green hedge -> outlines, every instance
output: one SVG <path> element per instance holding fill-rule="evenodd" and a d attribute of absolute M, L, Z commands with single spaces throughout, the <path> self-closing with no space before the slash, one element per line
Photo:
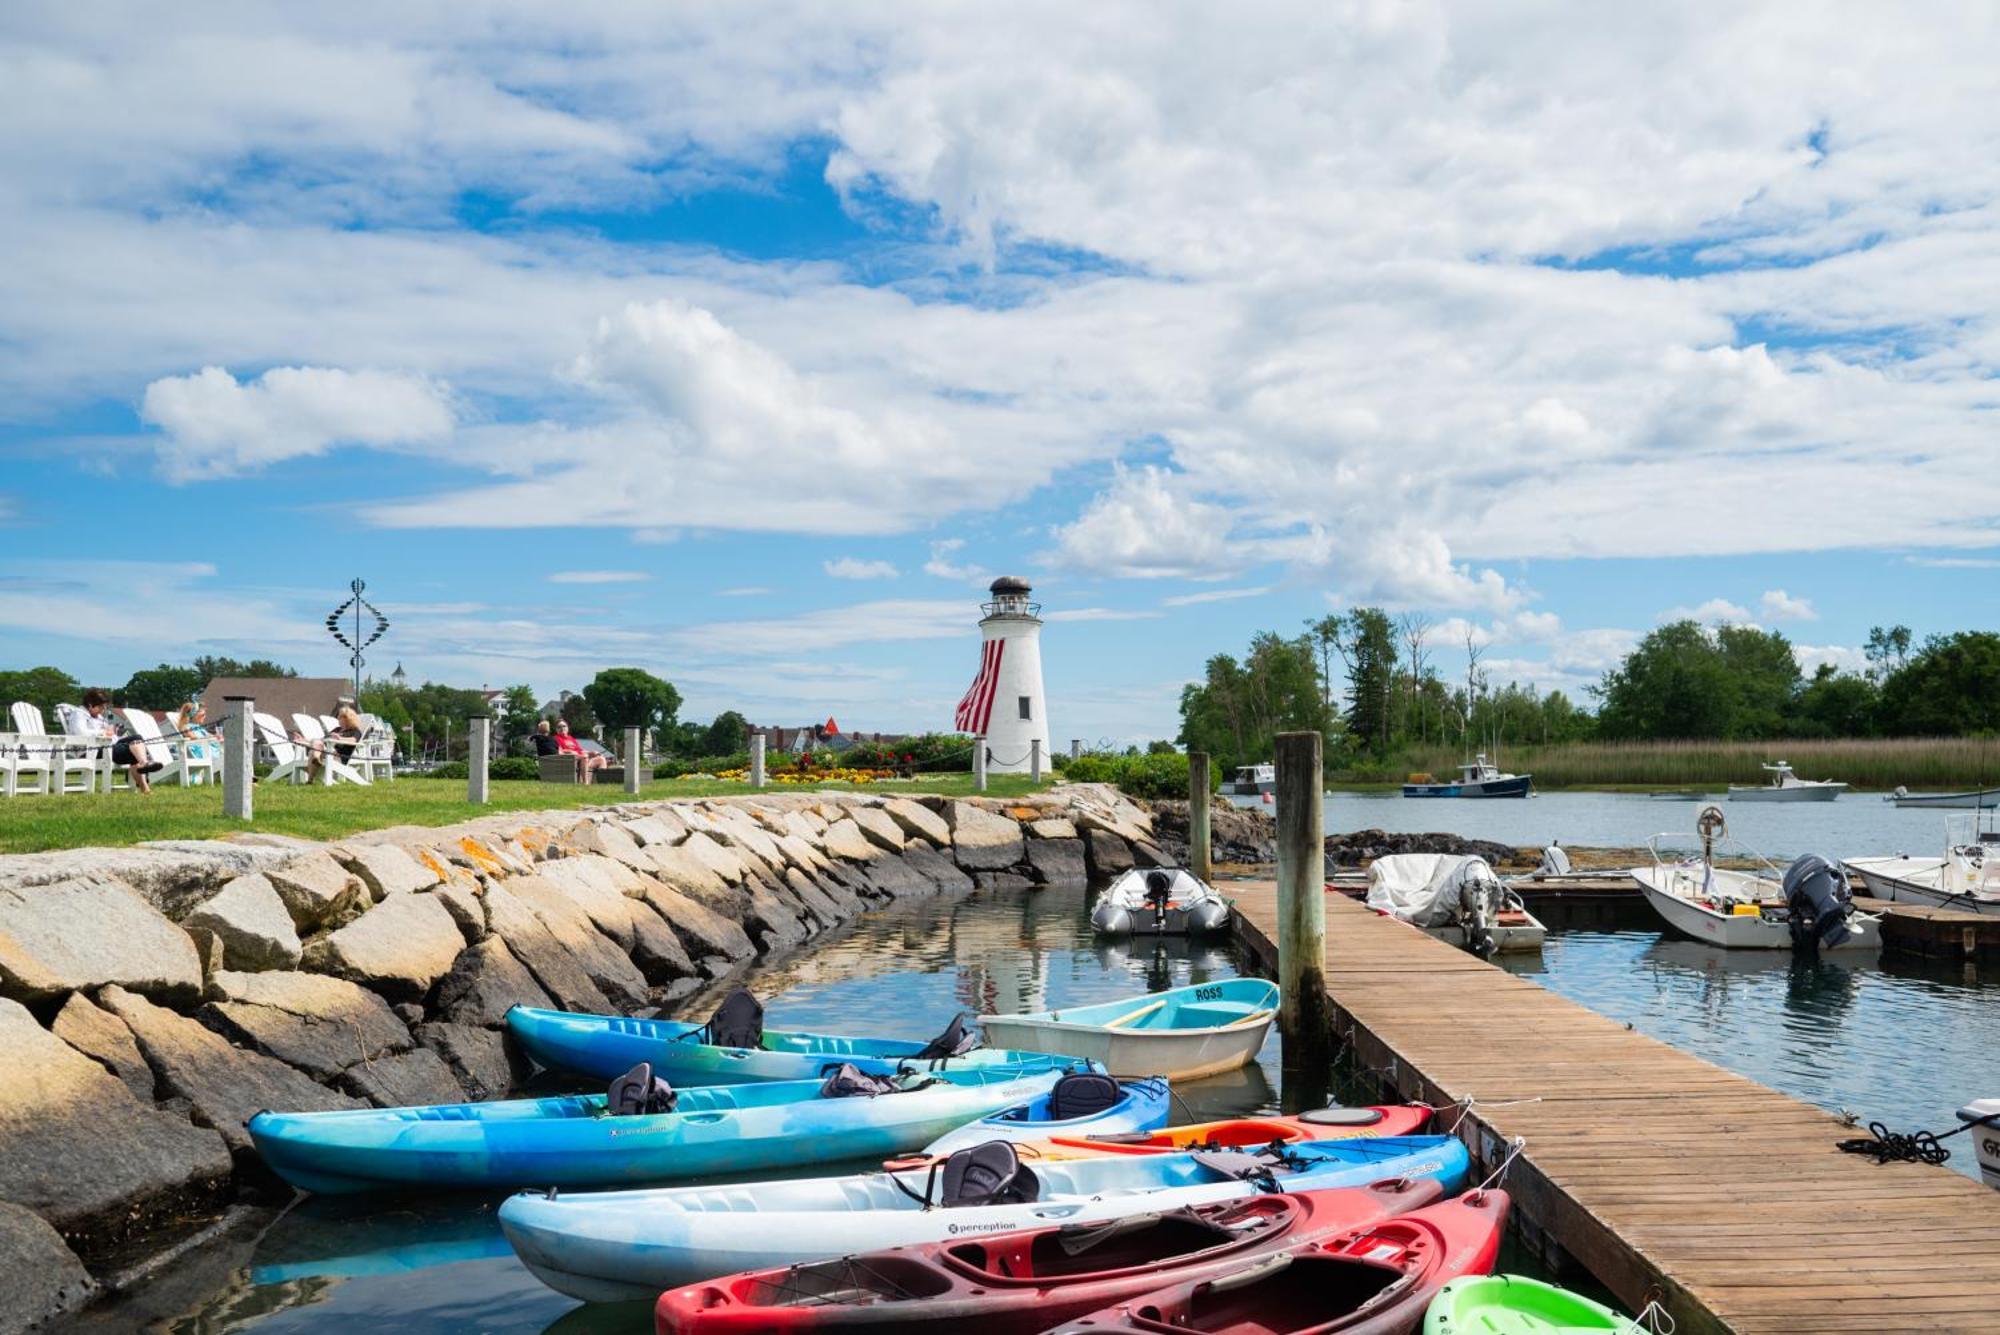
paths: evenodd
<path fill-rule="evenodd" d="M 501 757 L 489 761 L 489 778 L 493 780 L 534 781 L 540 778 L 537 760 L 532 757 Z M 439 765 L 424 777 L 452 780 L 466 780 L 469 775 L 468 763 L 455 761 Z"/>
<path fill-rule="evenodd" d="M 1189 761 L 1185 753 L 1164 753 L 1132 756 L 1094 753 L 1070 759 L 1064 767 L 1064 777 L 1071 782 L 1100 782 L 1113 784 L 1129 795 L 1152 799 L 1185 799 L 1189 784 Z M 1210 768 L 1210 791 L 1219 791 L 1221 784 L 1221 768 L 1212 764 Z"/>

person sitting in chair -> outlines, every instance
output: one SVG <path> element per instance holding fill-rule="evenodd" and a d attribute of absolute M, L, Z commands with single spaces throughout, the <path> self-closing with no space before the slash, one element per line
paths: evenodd
<path fill-rule="evenodd" d="M 559 752 L 577 757 L 578 767 L 578 783 L 592 784 L 594 772 L 606 768 L 610 759 L 605 755 L 586 752 L 577 738 L 572 735 L 567 720 L 559 720 L 556 724 L 556 742 Z"/>
<path fill-rule="evenodd" d="M 207 716 L 205 705 L 197 700 L 188 700 L 176 713 L 173 726 L 190 760 L 214 762 L 217 758 L 214 751 L 215 741 L 206 724 Z"/>
<path fill-rule="evenodd" d="M 120 736 L 119 730 L 108 716 L 109 695 L 100 688 L 91 688 L 84 693 L 82 709 L 64 704 L 58 708 L 67 735 L 93 740 L 100 747 L 108 744 L 113 764 L 125 768 L 133 789 L 143 793 L 151 793 L 149 775 L 164 768 L 164 763 L 152 760 L 144 742 L 134 735 Z"/>

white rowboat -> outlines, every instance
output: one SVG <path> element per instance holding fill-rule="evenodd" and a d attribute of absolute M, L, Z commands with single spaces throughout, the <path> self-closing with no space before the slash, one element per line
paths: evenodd
<path fill-rule="evenodd" d="M 1184 1081 L 1235 1069 L 1255 1060 L 1276 1015 L 1279 992 L 1276 984 L 1257 978 L 1235 978 L 1177 988 L 1148 997 L 1020 1015 L 981 1015 L 978 1022 L 988 1042 L 1009 1047 L 1020 1042 L 1039 1052 L 1085 1057 L 1101 1062 L 1112 1076 L 1132 1078 L 1151 1074 Z"/>

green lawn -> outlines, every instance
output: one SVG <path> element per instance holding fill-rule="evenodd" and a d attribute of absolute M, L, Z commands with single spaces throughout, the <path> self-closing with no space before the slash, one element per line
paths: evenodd
<path fill-rule="evenodd" d="M 548 809 L 753 792 L 747 784 L 715 780 L 681 779 L 648 781 L 636 798 L 628 798 L 617 785 L 570 786 L 524 781 L 493 781 L 485 808 L 469 804 L 464 780 L 398 778 L 394 782 L 331 787 L 259 784 L 255 791 L 255 820 L 249 824 L 224 819 L 220 787 L 156 788 L 150 797 L 123 791 L 108 794 L 20 797 L 0 801 L 0 852 L 14 853 L 79 847 L 125 845 L 151 840 L 211 838 L 245 829 L 325 840 L 398 824 L 442 826 L 496 811 Z M 769 792 L 868 791 L 887 795 L 912 793 L 971 794 L 970 774 L 948 774 L 877 784 L 772 785 Z M 1021 796 L 1037 788 L 1025 775 L 992 777 L 987 796 Z"/>

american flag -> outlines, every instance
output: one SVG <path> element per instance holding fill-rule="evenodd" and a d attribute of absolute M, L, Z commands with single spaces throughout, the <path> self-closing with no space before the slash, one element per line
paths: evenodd
<path fill-rule="evenodd" d="M 959 703 L 955 715 L 955 726 L 958 731 L 981 734 L 986 731 L 992 710 L 1005 643 L 1004 639 L 991 639 L 984 642 L 978 676 Z"/>

